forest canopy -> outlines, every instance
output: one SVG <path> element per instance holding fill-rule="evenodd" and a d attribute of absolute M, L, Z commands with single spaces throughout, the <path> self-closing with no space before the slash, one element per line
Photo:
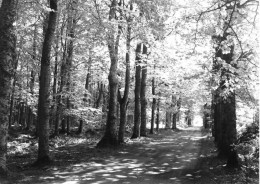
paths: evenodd
<path fill-rule="evenodd" d="M 7 173 L 6 161 L 7 149 L 7 134 L 19 128 L 38 139 L 38 158 L 35 164 L 43 164 L 51 162 L 49 143 L 52 138 L 65 134 L 70 135 L 102 130 L 102 137 L 97 144 L 98 148 L 111 147 L 115 148 L 125 143 L 126 132 L 130 132 L 132 139 L 146 136 L 163 126 L 174 129 L 184 124 L 190 126 L 197 116 L 204 117 L 204 127 L 211 129 L 219 154 L 227 158 L 227 165 L 233 167 L 238 165 L 237 157 L 238 153 L 233 148 L 248 127 L 258 127 L 259 115 L 259 0 L 186 0 L 182 1 L 170 0 L 56 0 L 40 1 L 24 0 L 0 0 L 0 165 L 0 173 Z"/>

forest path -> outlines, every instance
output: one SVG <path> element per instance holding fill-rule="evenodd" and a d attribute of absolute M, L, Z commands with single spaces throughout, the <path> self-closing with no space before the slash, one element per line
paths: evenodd
<path fill-rule="evenodd" d="M 201 131 L 200 127 L 190 127 L 185 129 L 177 131 L 168 130 L 158 135 L 153 135 L 150 137 L 132 141 L 131 140 L 124 146 L 118 150 L 102 150 L 86 148 L 86 145 L 79 149 L 79 145 L 66 150 L 72 155 L 66 159 L 76 159 L 69 164 L 66 164 L 55 167 L 49 168 L 42 172 L 37 176 L 31 173 L 23 173 L 26 175 L 32 175 L 21 183 L 25 183 L 72 184 L 108 184 L 112 183 L 121 184 L 165 184 L 169 183 L 182 184 L 192 184 L 197 182 L 195 181 L 201 177 L 198 160 L 202 153 L 202 141 L 207 135 Z M 61 162 L 65 159 L 62 157 Z"/>

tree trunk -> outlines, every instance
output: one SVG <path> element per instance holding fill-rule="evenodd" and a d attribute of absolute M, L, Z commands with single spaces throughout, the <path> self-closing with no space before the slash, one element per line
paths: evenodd
<path fill-rule="evenodd" d="M 211 97 L 212 95 L 211 104 L 211 113 L 212 127 L 211 126 L 212 130 L 212 135 L 214 138 L 215 143 L 216 141 L 216 125 L 214 116 L 215 112 L 215 101 L 216 101 L 215 96 L 212 91 Z"/>
<path fill-rule="evenodd" d="M 232 146 L 236 141 L 236 114 L 235 97 L 235 93 L 233 93 L 229 95 L 227 99 L 223 100 L 222 101 L 220 106 L 221 106 L 221 112 L 220 120 L 222 125 L 221 129 L 222 133 L 222 137 L 221 142 L 219 140 L 218 145 L 218 146 L 220 153 L 218 154 L 222 155 L 226 155 L 227 159 L 227 166 L 229 167 L 233 167 L 238 165 L 238 163 L 236 151 L 233 150 L 233 146 Z"/>
<path fill-rule="evenodd" d="M 176 126 L 177 120 L 177 113 L 175 112 L 173 113 L 172 124 L 172 129 L 175 130 L 177 129 L 177 124 Z"/>
<path fill-rule="evenodd" d="M 147 106 L 146 91 L 146 87 L 147 69 L 147 62 L 146 58 L 147 54 L 147 48 L 143 43 L 143 56 L 145 59 L 143 61 L 142 71 L 141 86 L 140 94 L 141 110 L 141 123 L 140 132 L 140 136 L 146 137 L 147 136 L 146 129 L 147 114 L 146 111 Z"/>
<path fill-rule="evenodd" d="M 121 32 L 120 28 L 119 30 L 118 28 L 118 33 L 116 38 L 115 40 L 114 32 L 108 35 L 108 48 L 110 56 L 111 61 L 109 74 L 108 78 L 109 82 L 109 95 L 110 93 L 109 102 L 109 106 L 107 118 L 105 134 L 102 138 L 97 145 L 97 147 L 114 147 L 118 145 L 117 130 L 117 118 L 116 114 L 117 114 L 118 84 L 117 70 L 118 66 L 118 54 L 119 40 Z M 116 15 L 117 0 L 112 0 L 109 13 L 109 20 L 115 19 Z"/>
<path fill-rule="evenodd" d="M 71 91 L 71 74 L 72 64 L 74 45 L 74 39 L 75 35 L 74 34 L 76 23 L 76 7 L 77 3 L 75 0 L 71 0 L 69 3 L 69 10 L 68 15 L 69 13 L 68 22 L 68 34 L 67 36 L 69 37 L 67 49 L 67 60 L 66 58 L 67 75 L 66 80 L 67 78 L 66 85 L 66 90 L 69 94 Z M 66 117 L 67 119 L 67 134 L 70 134 L 71 114 Z M 71 107 L 71 100 L 70 93 L 69 96 L 67 98 L 67 109 L 70 113 Z"/>
<path fill-rule="evenodd" d="M 86 76 L 85 85 L 85 90 L 89 90 L 90 78 L 91 66 L 92 62 L 91 49 L 89 49 L 89 54 L 90 54 L 88 62 L 88 66 L 87 71 L 88 72 Z M 85 93 L 83 99 L 83 104 L 85 108 L 87 105 L 91 106 L 89 105 L 92 105 L 90 103 L 88 99 L 88 95 L 89 94 Z M 78 132 L 76 133 L 81 134 L 83 130 L 84 123 L 83 119 L 80 119 L 79 122 Z M 89 104 L 88 104 L 87 103 L 89 102 Z"/>
<path fill-rule="evenodd" d="M 44 15 L 43 26 L 43 37 L 44 39 L 48 28 L 49 18 L 49 13 L 45 13 Z M 38 121 L 39 115 L 38 111 L 37 113 L 38 116 L 37 115 L 36 128 L 36 133 L 35 131 L 36 136 L 39 136 L 39 131 L 40 127 L 38 123 L 39 123 L 39 119 Z M 39 84 L 40 82 L 41 77 L 39 73 Z M 50 4 L 50 0 L 48 0 L 48 4 Z M 39 111 L 39 103 L 38 105 L 38 109 Z M 44 42 L 42 45 L 43 48 L 44 44 Z M 43 54 L 43 49 L 42 52 Z"/>
<path fill-rule="evenodd" d="M 66 132 L 67 119 L 64 117 L 63 118 L 61 121 L 61 129 L 60 134 L 65 134 Z M 64 110 L 64 109 L 63 108 L 63 110 Z"/>
<path fill-rule="evenodd" d="M 98 91 L 98 97 L 96 103 L 96 108 L 98 109 L 101 105 L 102 100 L 103 102 L 103 86 L 102 82 L 99 86 L 99 91 L 98 89 L 99 93 Z"/>
<path fill-rule="evenodd" d="M 119 144 L 125 143 L 124 142 L 124 136 L 125 132 L 126 120 L 127 107 L 125 103 L 120 103 L 120 123 L 118 136 L 118 140 Z"/>
<path fill-rule="evenodd" d="M 191 118 L 189 116 L 188 121 L 188 126 L 191 126 Z"/>
<path fill-rule="evenodd" d="M 157 108 L 156 121 L 156 131 L 159 132 L 159 127 L 160 119 L 159 121 L 160 115 L 160 98 L 158 98 L 157 103 Z"/>
<path fill-rule="evenodd" d="M 16 40 L 15 29 L 13 23 L 15 22 L 17 1 L 15 0 L 2 0 L 2 4 L 0 10 L 0 178 L 7 176 L 8 172 L 6 165 L 7 143 L 8 122 L 9 108 L 9 99 L 12 88 L 11 79 L 13 76 L 13 72 L 16 59 L 15 60 L 16 55 L 15 51 L 16 45 Z"/>
<path fill-rule="evenodd" d="M 83 130 L 83 120 L 81 118 L 79 121 L 79 125 L 78 129 L 77 134 L 81 134 Z"/>
<path fill-rule="evenodd" d="M 151 125 L 150 134 L 153 134 L 154 132 L 155 115 L 156 102 L 156 98 L 154 96 L 153 99 L 152 103 L 151 118 Z M 153 76 L 152 83 L 152 95 L 155 95 L 155 79 Z"/>
<path fill-rule="evenodd" d="M 171 124 L 172 114 L 167 108 L 166 113 L 166 122 L 165 129 L 169 129 Z"/>
<path fill-rule="evenodd" d="M 16 82 L 15 75 L 13 81 L 11 96 L 10 105 L 10 110 L 9 119 L 8 128 L 10 129 L 13 123 L 13 119 L 14 119 L 13 117 L 13 113 L 14 109 L 13 111 L 14 107 L 14 98 L 15 90 Z"/>
<path fill-rule="evenodd" d="M 54 73 L 53 90 L 53 100 L 54 106 L 53 110 L 54 118 L 54 136 L 60 135 L 59 134 L 59 120 L 57 120 L 57 100 L 58 102 L 57 93 L 57 88 L 58 84 L 57 86 L 58 81 L 57 83 L 58 75 L 58 64 L 59 56 L 58 58 L 59 52 L 59 36 L 57 32 L 56 34 L 56 41 L 55 54 L 55 58 Z M 57 18 L 57 22 L 59 19 L 60 18 Z M 57 28 L 56 29 L 57 31 Z"/>
<path fill-rule="evenodd" d="M 57 10 L 57 0 L 50 0 L 50 8 L 55 11 L 51 11 L 49 14 L 48 27 L 45 35 L 43 45 L 41 62 L 40 81 L 39 95 L 38 110 L 38 115 L 39 135 L 38 158 L 36 164 L 46 164 L 50 161 L 49 148 L 49 118 L 50 92 L 49 94 L 50 86 L 50 79 L 51 75 L 50 70 L 51 64 L 50 66 L 52 44 L 54 36 L 56 24 Z"/>
<path fill-rule="evenodd" d="M 28 112 L 27 123 L 26 130 L 28 130 L 29 131 L 31 127 L 31 124 L 33 120 L 33 114 L 32 107 L 30 106 L 28 106 Z"/>
<path fill-rule="evenodd" d="M 232 88 L 232 85 L 227 87 L 226 83 L 230 84 L 229 80 L 233 77 L 234 73 L 228 69 L 222 66 L 223 67 L 214 66 L 221 71 L 220 82 L 219 86 L 215 93 L 215 97 L 217 101 L 215 105 L 214 118 L 214 122 L 216 129 L 216 133 L 215 137 L 216 139 L 219 152 L 219 156 L 223 156 L 227 158 L 227 167 L 238 167 L 238 159 L 237 154 L 232 145 L 236 142 L 236 138 L 237 134 L 236 129 L 236 107 L 235 92 L 228 88 Z M 234 45 L 229 45 L 230 52 L 224 54 L 221 48 L 221 44 L 227 40 L 228 33 L 226 33 L 222 36 L 214 37 L 219 45 L 215 48 L 216 52 L 215 57 L 221 58 L 225 63 L 229 64 L 235 68 L 235 64 L 232 63 L 233 59 L 234 51 Z M 221 95 L 222 92 L 228 90 L 229 92 L 224 99 Z M 216 63 L 216 61 L 213 62 Z"/>
<path fill-rule="evenodd" d="M 115 55 L 111 53 L 111 57 L 110 55 L 111 60 L 111 64 L 110 71 L 108 79 L 109 79 L 109 95 L 110 93 L 109 102 L 109 106 L 107 118 L 105 134 L 97 145 L 98 148 L 108 147 L 112 146 L 113 147 L 118 145 L 117 132 L 117 96 L 118 84 L 117 73 L 116 75 L 117 69 L 117 58 L 116 58 L 112 55 Z"/>
<path fill-rule="evenodd" d="M 120 123 L 119 127 L 118 140 L 119 144 L 125 143 L 124 142 L 124 136 L 127 118 L 126 119 L 127 110 L 127 106 L 129 93 L 130 85 L 130 58 L 131 40 L 131 34 L 132 30 L 131 25 L 132 21 L 132 17 L 131 14 L 127 20 L 127 24 L 126 49 L 126 57 L 125 61 L 126 65 L 125 78 L 125 86 L 124 95 L 122 99 L 120 94 L 119 92 L 120 114 Z M 131 3 L 130 5 L 130 11 L 134 10 L 133 9 L 133 7 Z"/>
<path fill-rule="evenodd" d="M 218 97 L 217 100 L 217 101 L 215 105 L 214 106 L 214 119 L 215 135 L 215 141 L 216 143 L 221 142 L 222 136 L 222 125 L 220 117 L 221 115 L 221 107 L 220 102 Z"/>
<path fill-rule="evenodd" d="M 37 46 L 37 24 L 35 24 L 34 28 L 33 43 L 32 48 L 33 46 L 33 51 L 32 58 L 33 62 L 36 62 L 36 56 L 37 52 L 36 54 Z M 30 93 L 32 96 L 33 98 L 34 92 L 35 78 L 36 72 L 35 74 L 34 67 L 31 71 L 30 82 Z M 31 105 L 27 107 L 29 108 L 28 111 L 28 117 L 26 130 L 30 130 L 32 121 L 33 121 L 33 108 Z"/>
<path fill-rule="evenodd" d="M 140 56 L 141 52 L 141 48 L 142 44 L 138 43 L 140 44 L 137 44 L 136 53 L 136 64 L 135 85 L 135 106 L 134 121 L 134 125 L 133 134 L 131 138 L 132 139 L 140 137 L 140 133 L 141 115 L 140 117 L 141 111 L 140 97 L 141 85 L 141 68 L 140 64 L 141 58 Z"/>
<path fill-rule="evenodd" d="M 90 73 L 91 65 L 89 61 L 88 72 L 86 78 L 85 85 L 85 89 L 88 90 L 89 90 L 90 78 L 91 73 L 90 75 Z M 84 95 L 84 99 L 83 99 L 85 107 L 87 104 L 88 101 L 88 105 L 91 106 L 91 103 L 89 95 L 86 93 Z"/>
<path fill-rule="evenodd" d="M 20 102 L 19 109 L 20 115 L 19 119 L 19 123 L 18 124 L 22 126 L 25 126 L 23 124 L 24 110 L 24 102 Z"/>
<path fill-rule="evenodd" d="M 180 112 L 182 100 L 180 96 L 177 101 L 177 111 L 176 118 L 176 122 L 179 122 L 180 121 L 181 113 Z"/>

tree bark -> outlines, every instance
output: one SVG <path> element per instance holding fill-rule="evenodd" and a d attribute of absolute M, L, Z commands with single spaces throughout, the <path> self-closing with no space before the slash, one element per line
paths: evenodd
<path fill-rule="evenodd" d="M 108 147 L 113 147 L 118 146 L 117 127 L 117 118 L 116 113 L 117 115 L 118 85 L 117 69 L 118 67 L 118 54 L 119 40 L 121 32 L 119 29 L 115 40 L 114 32 L 110 33 L 108 36 L 108 48 L 111 62 L 108 79 L 109 83 L 109 106 L 107 118 L 105 134 L 102 138 L 97 145 L 97 147 L 101 148 Z M 115 18 L 116 14 L 117 0 L 112 0 L 109 13 L 109 20 L 111 20 Z"/>
<path fill-rule="evenodd" d="M 91 50 L 89 49 L 90 54 L 88 64 L 88 69 L 85 82 L 85 90 L 88 90 L 89 91 L 90 80 L 91 76 L 91 67 L 92 61 Z M 91 105 L 91 101 L 89 95 L 86 93 L 85 92 L 83 100 L 84 102 L 85 107 L 87 104 L 87 102 L 90 107 Z"/>
<path fill-rule="evenodd" d="M 143 58 L 146 58 L 143 61 L 142 71 L 141 84 L 140 96 L 141 108 L 141 123 L 140 132 L 140 136 L 146 137 L 147 135 L 146 131 L 147 111 L 146 113 L 147 106 L 146 91 L 146 87 L 147 69 L 147 59 L 146 61 L 147 53 L 147 49 L 146 45 L 143 44 Z"/>
<path fill-rule="evenodd" d="M 211 104 L 211 113 L 212 127 L 212 135 L 214 138 L 215 143 L 216 141 L 216 124 L 214 115 L 215 113 L 215 96 L 212 91 L 211 97 L 212 95 Z"/>
<path fill-rule="evenodd" d="M 169 129 L 171 124 L 172 117 L 172 113 L 167 109 L 166 110 L 165 116 L 166 114 L 165 118 L 166 120 L 165 129 Z"/>
<path fill-rule="evenodd" d="M 40 81 L 39 95 L 38 110 L 38 115 L 39 135 L 38 158 L 36 164 L 47 164 L 51 159 L 50 160 L 49 149 L 49 120 L 50 90 L 50 79 L 51 75 L 50 71 L 51 65 L 50 66 L 52 44 L 54 36 L 56 26 L 57 10 L 57 0 L 50 0 L 50 7 L 53 11 L 52 10 L 49 14 L 48 27 L 45 35 L 43 45 L 41 62 Z"/>
<path fill-rule="evenodd" d="M 177 122 L 177 113 L 175 112 L 173 113 L 172 124 L 172 129 L 175 130 L 177 129 L 177 124 L 176 126 Z"/>
<path fill-rule="evenodd" d="M 222 66 L 215 66 L 215 68 L 220 70 L 221 74 L 220 79 L 220 83 L 218 88 L 215 92 L 216 104 L 215 102 L 214 121 L 216 134 L 215 137 L 220 157 L 227 157 L 227 167 L 238 167 L 238 158 L 237 154 L 232 145 L 236 142 L 237 131 L 236 130 L 236 108 L 235 91 L 229 90 L 233 87 L 225 85 L 228 84 L 234 74 L 228 69 Z M 215 41 L 216 41 L 218 45 L 215 49 L 216 50 L 215 57 L 221 58 L 225 63 L 229 64 L 234 67 L 236 66 L 232 63 L 234 52 L 234 45 L 229 45 L 230 52 L 224 54 L 221 48 L 221 44 L 227 39 L 228 33 L 226 33 L 222 36 L 215 37 Z M 224 99 L 221 95 L 222 92 L 228 90 L 229 92 Z M 215 60 L 213 64 L 217 62 Z"/>
<path fill-rule="evenodd" d="M 156 128 L 157 132 L 159 132 L 159 128 L 160 118 L 159 120 L 160 116 L 160 98 L 158 98 L 157 103 L 157 108 L 156 121 Z"/>
<path fill-rule="evenodd" d="M 76 21 L 76 8 L 77 2 L 74 0 L 70 0 L 69 5 L 69 10 L 68 15 L 69 13 L 68 22 L 68 34 L 67 36 L 69 37 L 67 49 L 67 57 L 66 61 L 67 71 L 67 75 L 66 80 L 67 78 L 66 85 L 66 90 L 69 94 L 71 91 L 71 73 L 73 56 L 74 44 L 75 31 Z M 67 134 L 70 134 L 71 114 L 66 117 L 67 119 Z M 71 109 L 71 100 L 70 93 L 69 96 L 67 98 L 67 110 L 70 111 Z"/>
<path fill-rule="evenodd" d="M 176 130 L 177 128 L 177 115 L 178 111 L 177 108 L 177 97 L 176 95 L 172 95 L 172 100 L 171 100 L 172 102 L 171 107 L 173 108 L 172 117 L 173 115 L 172 119 L 172 122 L 171 126 L 172 130 Z"/>
<path fill-rule="evenodd" d="M 13 116 L 14 102 L 14 96 L 15 92 L 16 80 L 14 75 L 14 79 L 13 82 L 11 95 L 10 106 L 10 110 L 9 119 L 8 128 L 10 129 L 13 123 L 13 118 L 14 120 Z"/>
<path fill-rule="evenodd" d="M 125 87 L 124 94 L 123 98 L 121 98 L 120 91 L 117 92 L 119 92 L 120 114 L 120 123 L 119 127 L 118 140 L 119 144 L 125 143 L 124 142 L 124 136 L 127 118 L 126 119 L 127 110 L 127 106 L 129 94 L 130 84 L 130 55 L 131 41 L 132 23 L 132 16 L 130 15 L 128 19 L 127 17 L 127 24 L 126 49 L 126 57 L 125 61 L 126 65 L 125 78 Z M 133 7 L 131 3 L 130 5 L 130 11 L 134 10 L 133 9 Z"/>
<path fill-rule="evenodd" d="M 53 114 L 55 114 L 54 117 L 54 136 L 58 136 L 59 134 L 59 120 L 57 120 L 57 105 L 58 100 L 57 95 L 58 79 L 58 64 L 59 56 L 58 58 L 59 52 L 59 35 L 60 34 L 56 33 L 56 39 L 55 54 L 55 58 L 54 73 L 53 90 L 53 101 L 54 105 Z M 59 18 L 57 18 L 57 22 L 59 19 Z M 56 25 L 56 29 L 57 31 L 57 27 Z M 59 17 L 59 15 L 57 16 Z"/>
<path fill-rule="evenodd" d="M 13 25 L 15 21 L 17 1 L 15 0 L 2 0 L 2 4 L 0 10 L 0 177 L 4 177 L 8 175 L 8 170 L 6 165 L 7 143 L 8 122 L 9 96 L 11 92 L 12 88 L 11 80 L 13 76 L 14 72 L 14 67 L 16 59 L 16 55 L 15 51 L 16 45 L 16 40 L 15 29 Z"/>
<path fill-rule="evenodd" d="M 155 115 L 156 102 L 156 98 L 154 96 L 152 102 L 151 118 L 151 125 L 150 134 L 153 134 L 154 132 Z M 152 83 L 152 95 L 155 95 L 155 79 L 153 76 Z"/>
<path fill-rule="evenodd" d="M 236 131 L 236 112 L 235 97 L 235 93 L 231 93 L 228 97 L 228 98 L 222 101 L 221 104 L 221 113 L 222 115 L 220 116 L 221 120 L 222 128 L 222 141 L 218 143 L 219 151 L 220 151 L 219 155 L 224 154 L 227 156 L 227 167 L 234 167 L 238 166 L 238 160 L 236 152 L 233 148 L 232 143 L 233 145 L 236 141 L 237 132 Z"/>
<path fill-rule="evenodd" d="M 125 143 L 124 142 L 124 137 L 125 131 L 126 121 L 127 105 L 123 103 L 120 103 L 120 123 L 118 136 L 118 140 L 119 144 Z"/>
<path fill-rule="evenodd" d="M 43 30 L 43 37 L 44 39 L 48 28 L 49 17 L 49 13 L 45 13 L 44 15 L 43 26 L 42 24 L 43 28 L 42 26 Z M 36 127 L 35 135 L 38 136 L 39 136 L 39 130 L 40 128 L 38 122 L 39 124 L 39 119 L 38 121 L 39 116 L 37 116 Z M 40 77 L 41 77 L 39 73 L 39 84 L 40 82 Z M 47 4 L 50 4 L 50 0 L 46 1 L 49 3 Z M 39 103 L 38 105 L 38 111 L 39 109 Z M 43 49 L 43 46 L 44 42 L 43 42 L 42 47 Z M 39 114 L 37 111 L 37 115 Z M 43 53 L 43 50 L 42 51 Z"/>
<path fill-rule="evenodd" d="M 140 137 L 140 133 L 141 115 L 140 117 L 141 111 L 140 95 L 141 87 L 141 65 L 140 67 L 141 58 L 140 53 L 141 55 L 141 48 L 142 44 L 140 42 L 138 45 L 137 43 L 136 54 L 136 66 L 135 83 L 135 103 L 134 120 L 134 125 L 133 134 L 131 138 L 132 139 Z"/>
<path fill-rule="evenodd" d="M 37 46 L 37 25 L 36 23 L 34 27 L 33 44 L 32 46 L 33 50 L 32 59 L 34 63 L 36 60 L 36 56 L 37 52 L 36 54 Z M 30 93 L 33 97 L 34 93 L 35 78 L 36 72 L 35 74 L 34 67 L 31 71 L 30 82 Z M 32 121 L 33 121 L 33 109 L 32 111 L 33 107 L 30 105 L 27 107 L 29 108 L 28 111 L 28 117 L 26 130 L 30 130 Z"/>
<path fill-rule="evenodd" d="M 98 97 L 96 102 L 96 106 L 97 110 L 101 105 L 102 100 L 103 102 L 103 86 L 104 86 L 102 82 L 101 83 L 99 86 L 98 90 L 99 92 L 98 93 Z"/>

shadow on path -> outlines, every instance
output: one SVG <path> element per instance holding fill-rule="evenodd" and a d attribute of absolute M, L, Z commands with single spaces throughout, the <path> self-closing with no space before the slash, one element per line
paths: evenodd
<path fill-rule="evenodd" d="M 163 132 L 163 135 L 154 135 L 149 138 L 141 138 L 140 140 L 130 141 L 123 147 L 118 150 L 98 150 L 93 148 L 89 148 L 85 145 L 79 145 L 71 147 L 57 150 L 56 156 L 57 154 L 63 151 L 65 155 L 67 150 L 67 159 L 71 163 L 49 168 L 43 170 L 40 176 L 31 175 L 29 171 L 24 173 L 27 177 L 21 183 L 26 183 L 71 184 L 103 184 L 107 183 L 128 184 L 136 183 L 137 184 L 149 184 L 186 183 L 195 183 L 195 181 L 201 177 L 199 168 L 196 168 L 200 154 L 201 146 L 201 140 L 207 137 L 201 132 L 200 127 L 191 127 L 180 131 L 176 131 L 168 130 Z M 64 158 L 64 154 L 63 157 L 60 161 L 61 163 Z M 59 162 L 59 158 L 55 159 Z"/>

